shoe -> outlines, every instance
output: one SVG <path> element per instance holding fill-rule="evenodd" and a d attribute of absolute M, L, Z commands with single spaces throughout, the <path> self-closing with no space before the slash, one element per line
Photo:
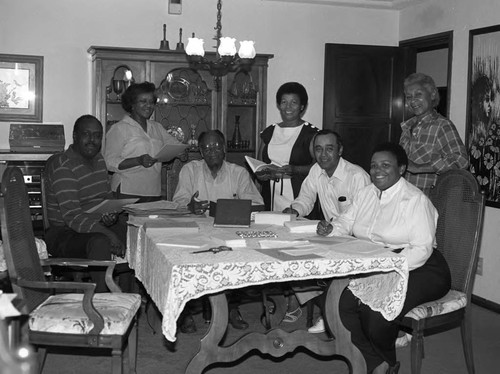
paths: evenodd
<path fill-rule="evenodd" d="M 411 341 L 412 337 L 410 334 L 405 333 L 403 336 L 397 338 L 395 343 L 395 347 L 396 349 L 401 348 L 408 346 Z"/>
<path fill-rule="evenodd" d="M 187 334 L 195 333 L 197 330 L 196 324 L 192 316 L 193 315 L 186 315 L 183 319 L 180 328 L 181 332 Z"/>
<path fill-rule="evenodd" d="M 399 361 L 393 366 L 391 366 L 387 369 L 386 374 L 398 374 L 400 366 L 400 362 Z"/>
<path fill-rule="evenodd" d="M 249 324 L 244 320 L 243 319 L 240 313 L 238 308 L 234 308 L 236 309 L 231 309 L 229 312 L 229 322 L 233 328 L 240 330 L 244 330 L 248 328 Z"/>
<path fill-rule="evenodd" d="M 316 321 L 314 325 L 309 328 L 308 327 L 308 332 L 311 333 L 315 334 L 318 333 L 322 333 L 326 331 L 325 326 L 324 319 L 321 317 L 319 317 Z"/>
<path fill-rule="evenodd" d="M 297 321 L 302 315 L 302 310 L 300 306 L 298 308 L 293 311 L 289 312 L 286 312 L 286 313 L 282 321 L 282 322 L 289 323 L 293 323 Z"/>

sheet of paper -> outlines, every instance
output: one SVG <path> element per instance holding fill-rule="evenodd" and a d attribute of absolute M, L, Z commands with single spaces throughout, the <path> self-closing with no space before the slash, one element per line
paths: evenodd
<path fill-rule="evenodd" d="M 13 306 L 12 301 L 16 296 L 16 294 L 10 294 L 2 293 L 2 291 L 0 291 L 0 318 L 3 319 L 7 317 L 12 317 L 21 315 L 20 314 L 20 312 Z"/>
<path fill-rule="evenodd" d="M 153 157 L 157 159 L 158 159 L 159 162 L 168 162 L 175 158 L 177 156 L 185 151 L 190 145 L 181 143 L 182 144 L 168 144 L 164 145 L 162 149 Z"/>
<path fill-rule="evenodd" d="M 375 255 L 381 253 L 385 253 L 390 252 L 390 248 L 385 248 L 382 244 L 377 244 L 362 240 L 351 240 L 353 241 L 346 242 L 341 245 L 336 245 L 330 248 L 332 250 L 336 252 L 349 254 L 366 255 Z"/>
<path fill-rule="evenodd" d="M 139 198 L 134 198 L 130 199 L 112 199 L 104 200 L 100 203 L 93 207 L 87 210 L 86 213 L 100 213 L 100 214 L 120 212 L 123 210 L 126 205 L 136 202 Z"/>

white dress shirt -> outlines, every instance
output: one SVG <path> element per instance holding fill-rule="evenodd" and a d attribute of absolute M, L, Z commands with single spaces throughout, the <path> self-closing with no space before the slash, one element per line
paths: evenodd
<path fill-rule="evenodd" d="M 367 240 L 384 245 L 392 249 L 403 248 L 402 252 L 407 258 L 410 270 L 420 267 L 425 263 L 432 253 L 435 237 L 435 233 L 438 215 L 437 211 L 431 202 L 418 188 L 407 182 L 404 178 L 400 178 L 397 183 L 382 192 L 372 184 L 359 191 L 349 209 L 332 222 L 334 228 L 330 236 L 337 235 L 353 235 L 358 238 Z"/>
<path fill-rule="evenodd" d="M 106 135 L 106 145 L 104 155 L 108 170 L 114 173 L 111 180 L 111 190 L 116 191 L 119 185 L 121 193 L 125 194 L 143 196 L 161 196 L 161 170 L 162 164 L 158 162 L 148 169 L 141 165 L 119 171 L 118 166 L 126 159 L 140 156 L 144 154 L 148 154 L 153 158 L 165 144 L 180 144 L 177 140 L 167 132 L 163 126 L 159 123 L 151 120 L 147 120 L 147 133 L 142 129 L 141 125 L 134 120 L 130 116 L 126 115 L 123 119 L 112 126 Z"/>
<path fill-rule="evenodd" d="M 263 205 L 263 200 L 260 194 L 246 169 L 238 165 L 224 161 L 221 168 L 214 179 L 209 169 L 204 160 L 193 160 L 182 167 L 179 176 L 179 181 L 172 200 L 182 206 L 187 206 L 195 192 L 199 192 L 198 199 L 216 202 L 218 198 L 235 199 L 250 199 L 254 205 Z"/>
<path fill-rule="evenodd" d="M 298 212 L 300 216 L 307 216 L 312 210 L 318 194 L 318 196 L 325 219 L 329 220 L 336 217 L 350 206 L 354 197 L 359 190 L 370 184 L 370 177 L 362 168 L 345 160 L 341 157 L 336 169 L 331 177 L 316 163 L 311 168 L 308 175 L 302 184 L 299 196 L 291 203 L 292 207 Z M 338 198 L 342 196 L 346 197 L 346 200 L 340 208 Z"/>

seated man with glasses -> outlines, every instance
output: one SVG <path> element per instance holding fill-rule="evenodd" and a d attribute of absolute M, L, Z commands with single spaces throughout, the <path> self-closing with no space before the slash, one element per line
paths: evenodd
<path fill-rule="evenodd" d="M 179 175 L 179 181 L 172 200 L 182 206 L 186 206 L 193 214 L 202 214 L 208 209 L 210 201 L 216 202 L 220 198 L 249 199 L 256 205 L 262 205 L 264 201 L 246 169 L 238 165 L 225 161 L 225 137 L 219 130 L 210 130 L 200 134 L 198 141 L 199 147 L 203 160 L 194 160 L 183 166 Z"/>
<path fill-rule="evenodd" d="M 253 204 L 263 205 L 263 200 L 260 194 L 246 169 L 238 165 L 225 161 L 225 137 L 219 130 L 210 130 L 200 134 L 198 141 L 200 152 L 203 158 L 202 160 L 194 160 L 183 166 L 179 175 L 179 182 L 172 200 L 182 206 L 186 206 L 192 213 L 201 215 L 208 209 L 210 200 L 216 202 L 219 198 L 251 199 Z M 236 329 L 246 329 L 249 325 L 242 318 L 237 307 L 237 303 L 234 292 L 230 298 L 229 309 L 229 322 Z M 181 332 L 195 332 L 196 328 L 191 315 L 187 315 L 181 325 Z"/>

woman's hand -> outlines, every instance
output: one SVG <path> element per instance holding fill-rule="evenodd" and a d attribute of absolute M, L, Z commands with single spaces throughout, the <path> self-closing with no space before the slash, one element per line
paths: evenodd
<path fill-rule="evenodd" d="M 152 157 L 148 154 L 144 154 L 136 158 L 139 164 L 146 168 L 149 168 L 155 164 L 158 160 Z"/>
<path fill-rule="evenodd" d="M 274 180 L 279 180 L 283 178 L 283 177 L 290 169 L 288 165 L 284 167 L 280 167 L 276 165 L 270 164 L 255 173 L 257 178 L 261 181 Z"/>
<path fill-rule="evenodd" d="M 330 222 L 326 221 L 327 220 L 323 220 L 319 222 L 317 228 L 317 234 L 323 236 L 327 236 L 333 231 L 333 227 Z"/>
<path fill-rule="evenodd" d="M 203 214 L 208 208 L 210 203 L 206 200 L 198 200 L 199 192 L 200 191 L 196 191 L 196 192 L 192 197 L 190 202 L 187 206 L 190 212 L 199 215 Z"/>

